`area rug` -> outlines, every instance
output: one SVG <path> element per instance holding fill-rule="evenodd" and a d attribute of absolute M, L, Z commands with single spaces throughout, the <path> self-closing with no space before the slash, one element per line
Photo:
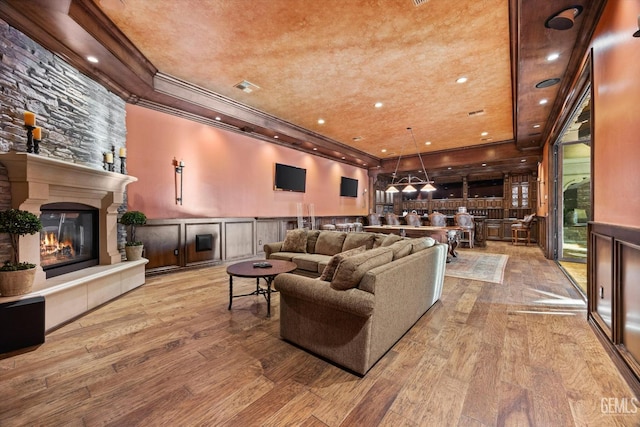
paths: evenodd
<path fill-rule="evenodd" d="M 458 257 L 452 259 L 450 263 L 446 264 L 445 275 L 453 277 L 489 282 L 493 283 L 502 284 L 508 256 L 500 254 L 486 254 L 474 252 L 464 252 L 458 251 Z"/>

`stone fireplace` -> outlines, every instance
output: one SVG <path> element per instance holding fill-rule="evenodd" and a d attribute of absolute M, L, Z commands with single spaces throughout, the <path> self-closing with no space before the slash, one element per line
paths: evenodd
<path fill-rule="evenodd" d="M 76 228 L 77 245 L 89 243 L 94 246 L 93 260 L 74 271 L 59 270 L 56 275 L 47 275 L 44 270 L 50 268 L 51 256 L 42 256 L 43 244 L 53 245 L 41 234 L 22 236 L 19 242 L 19 260 L 38 264 L 32 295 L 44 295 L 46 300 L 46 312 L 45 317 L 46 329 L 50 329 L 144 283 L 144 266 L 147 260 L 123 262 L 118 247 L 117 222 L 118 207 L 122 205 L 125 187 L 138 179 L 127 175 L 101 170 L 27 153 L 11 152 L 0 154 L 0 162 L 6 167 L 11 187 L 12 207 L 28 211 L 40 216 L 43 211 L 55 214 L 43 222 L 45 230 L 55 234 L 57 239 L 64 234 L 55 227 Z M 95 217 L 96 232 L 90 237 L 86 235 L 87 219 L 81 220 L 77 215 L 85 210 Z M 61 259 L 70 254 L 71 249 L 63 244 L 58 250 Z M 56 212 L 75 216 L 62 220 L 55 216 Z M 0 301 L 14 299 L 10 297 L 0 298 Z M 53 252 L 54 248 L 50 245 L 49 250 Z"/>

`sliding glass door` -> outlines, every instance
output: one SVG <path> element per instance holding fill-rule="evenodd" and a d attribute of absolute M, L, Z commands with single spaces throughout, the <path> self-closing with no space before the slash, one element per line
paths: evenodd
<path fill-rule="evenodd" d="M 592 219 L 591 174 L 591 132 L 590 93 L 588 87 L 571 118 L 553 149 L 556 159 L 556 195 L 557 199 L 556 224 L 556 256 L 560 264 L 582 290 L 586 292 L 587 227 L 587 222 Z"/>

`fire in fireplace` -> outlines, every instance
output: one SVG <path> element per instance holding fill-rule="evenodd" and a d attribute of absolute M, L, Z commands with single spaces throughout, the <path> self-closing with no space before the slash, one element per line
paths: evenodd
<path fill-rule="evenodd" d="M 98 210 L 86 205 L 74 203 L 54 203 L 41 206 L 40 218 L 43 225 L 40 242 L 40 263 L 48 278 L 98 264 L 97 250 L 98 246 L 98 224 L 97 220 Z"/>

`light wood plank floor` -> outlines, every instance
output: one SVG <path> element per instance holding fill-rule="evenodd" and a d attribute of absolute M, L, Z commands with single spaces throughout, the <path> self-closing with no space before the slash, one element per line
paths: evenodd
<path fill-rule="evenodd" d="M 278 333 L 278 295 L 273 298 L 273 317 L 266 318 L 265 300 L 254 296 L 234 300 L 233 310 L 228 312 L 228 281 L 224 265 L 146 278 L 148 284 L 47 335 L 46 343 L 31 352 L 4 355 L 0 360 L 0 425 L 87 426 L 103 425 L 238 426 L 264 425 L 343 426 L 640 426 L 640 414 L 620 412 L 634 412 L 634 397 L 586 322 L 585 304 L 554 262 L 544 259 L 539 249 L 489 241 L 489 247 L 474 250 L 509 254 L 503 285 L 446 277 L 443 298 L 361 379 L 280 340 Z M 238 291 L 253 288 L 255 281 L 236 279 Z"/>

